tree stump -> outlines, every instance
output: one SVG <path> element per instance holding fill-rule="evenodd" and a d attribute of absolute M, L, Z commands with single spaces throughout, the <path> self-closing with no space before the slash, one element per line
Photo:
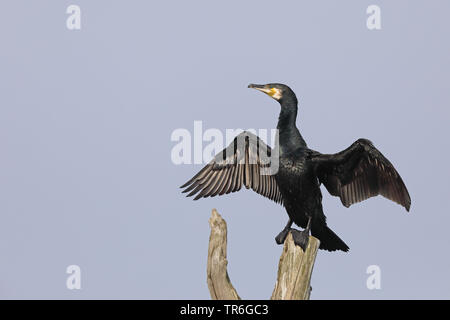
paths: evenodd
<path fill-rule="evenodd" d="M 272 294 L 271 299 L 276 300 L 309 300 L 311 288 L 310 281 L 314 264 L 320 243 L 317 238 L 310 236 L 308 247 L 305 253 L 300 247 L 295 245 L 291 234 L 289 233 L 286 239 L 279 262 L 277 280 Z M 209 222 L 211 230 L 209 242 L 207 268 L 207 281 L 212 300 L 237 300 L 241 299 L 231 283 L 227 270 L 227 226 L 225 221 L 214 208 Z"/>

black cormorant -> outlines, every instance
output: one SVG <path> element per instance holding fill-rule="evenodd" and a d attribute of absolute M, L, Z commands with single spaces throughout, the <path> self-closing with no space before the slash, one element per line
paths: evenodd
<path fill-rule="evenodd" d="M 287 225 L 275 238 L 278 244 L 283 243 L 289 231 L 292 232 L 294 242 L 305 250 L 307 245 L 310 233 L 320 240 L 320 249 L 331 251 L 339 250 L 348 251 L 349 247 L 328 227 L 322 207 L 322 196 L 319 184 L 323 184 L 331 195 L 340 197 L 342 204 L 346 207 L 379 194 L 401 205 L 409 212 L 411 201 L 407 188 L 394 167 L 368 139 L 359 139 L 346 149 L 336 154 L 325 154 L 309 149 L 296 126 L 297 109 L 298 101 L 294 92 L 286 85 L 274 83 L 263 85 L 250 84 L 248 87 L 264 92 L 279 102 L 281 107 L 277 128 L 279 136 L 278 143 L 273 150 L 254 134 L 245 131 L 236 137 L 228 147 L 216 155 L 212 161 L 180 188 L 187 188 L 182 192 L 189 192 L 188 197 L 197 194 L 195 201 L 199 198 L 226 194 L 240 190 L 243 185 L 270 199 L 282 204 L 286 208 L 289 218 Z M 301 232 L 290 227 L 293 223 L 305 229 Z"/>

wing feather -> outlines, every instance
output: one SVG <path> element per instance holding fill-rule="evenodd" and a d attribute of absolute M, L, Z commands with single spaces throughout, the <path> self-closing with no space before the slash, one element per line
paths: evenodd
<path fill-rule="evenodd" d="M 359 139 L 348 148 L 336 154 L 326 155 L 315 152 L 311 159 L 317 163 L 316 171 L 320 182 L 324 184 L 330 194 L 340 197 L 342 204 L 347 207 L 355 203 L 360 202 L 376 195 L 381 195 L 403 206 L 409 212 L 411 201 L 408 191 L 402 179 L 394 167 L 370 141 L 366 139 Z"/>
<path fill-rule="evenodd" d="M 267 160 L 273 151 L 257 136 L 249 132 L 244 132 L 237 136 L 229 146 L 215 156 L 214 159 L 203 168 L 191 179 L 181 186 L 183 194 L 189 192 L 187 196 L 191 196 L 196 195 L 194 200 L 226 194 L 239 191 L 244 186 L 278 203 L 282 203 L 282 197 L 274 175 L 263 174 L 271 162 Z"/>

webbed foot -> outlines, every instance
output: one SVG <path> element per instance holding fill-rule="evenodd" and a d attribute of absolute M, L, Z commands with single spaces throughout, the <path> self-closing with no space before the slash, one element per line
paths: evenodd
<path fill-rule="evenodd" d="M 279 245 L 284 243 L 286 238 L 288 234 L 291 229 L 292 228 L 286 228 L 282 230 L 275 238 L 276 243 L 279 244 Z"/>
<path fill-rule="evenodd" d="M 305 252 L 309 242 L 309 230 L 307 230 L 299 231 L 295 229 L 291 229 L 290 231 L 291 231 L 293 237 L 294 243 L 302 248 L 304 252 Z"/>

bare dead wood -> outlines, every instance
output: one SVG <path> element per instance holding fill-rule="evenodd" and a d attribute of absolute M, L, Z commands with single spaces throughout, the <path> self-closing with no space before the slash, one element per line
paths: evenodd
<path fill-rule="evenodd" d="M 292 235 L 289 233 L 284 245 L 282 253 L 279 262 L 277 280 L 272 295 L 271 299 L 284 300 L 305 300 L 309 299 L 311 289 L 310 282 L 315 260 L 318 250 L 320 244 L 319 240 L 311 236 L 309 242 L 306 252 L 294 244 Z M 225 221 L 214 208 L 209 222 L 211 230 L 209 242 L 207 269 L 207 280 L 208 286 L 212 299 L 217 300 L 236 300 L 240 299 L 239 295 L 231 283 L 227 270 L 227 226 Z"/>
<path fill-rule="evenodd" d="M 305 251 L 295 244 L 291 233 L 289 233 L 284 245 L 279 264 L 277 280 L 271 299 L 274 300 L 308 300 L 311 290 L 310 281 L 314 265 L 320 242 L 317 238 L 310 236 L 308 246 Z"/>
<path fill-rule="evenodd" d="M 227 270 L 227 226 L 225 221 L 214 208 L 211 217 L 209 220 L 211 230 L 209 242 L 207 269 L 207 281 L 212 300 L 238 300 L 240 299 L 229 278 Z"/>

